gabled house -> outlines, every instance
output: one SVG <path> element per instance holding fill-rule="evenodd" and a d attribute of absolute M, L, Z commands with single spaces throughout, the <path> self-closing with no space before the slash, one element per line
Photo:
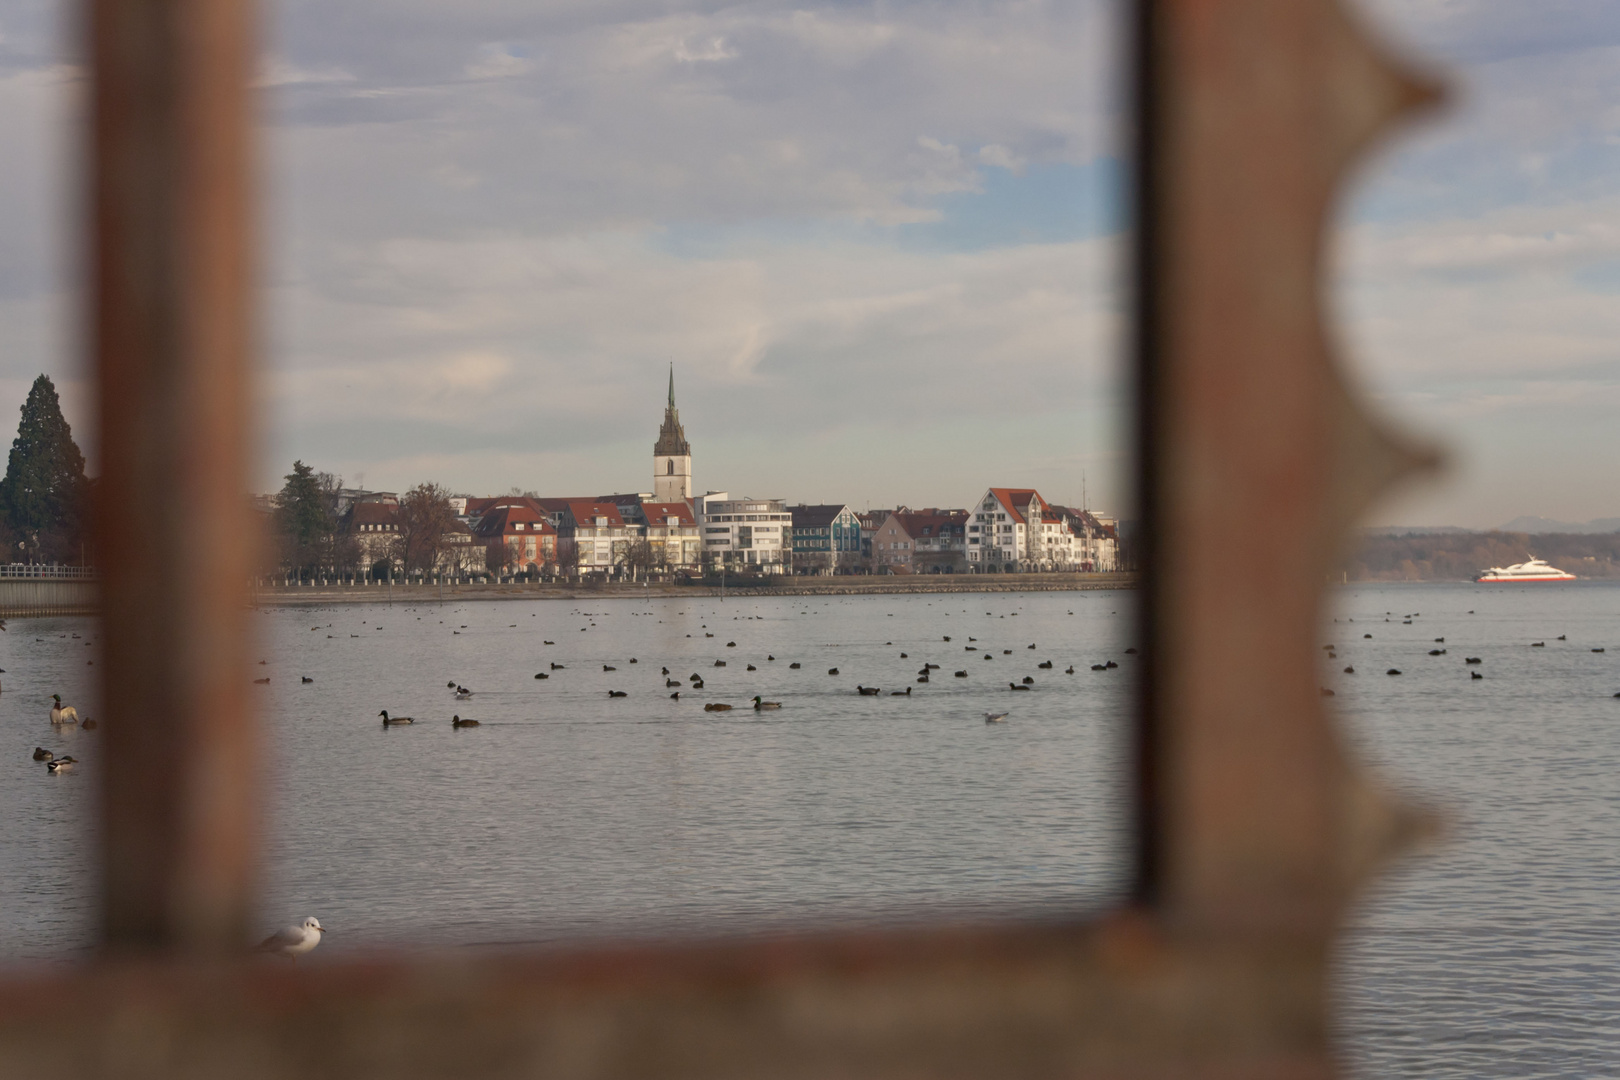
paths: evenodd
<path fill-rule="evenodd" d="M 639 507 L 644 523 L 642 527 L 651 549 L 652 566 L 689 570 L 695 569 L 701 564 L 702 550 L 701 536 L 693 506 L 685 501 L 663 503 L 644 501 Z"/>
<path fill-rule="evenodd" d="M 965 561 L 965 533 L 968 511 L 928 508 L 920 511 L 900 510 L 890 513 L 873 537 L 873 558 L 875 571 L 901 574 L 918 573 L 953 573 L 963 569 Z"/>
<path fill-rule="evenodd" d="M 1047 520 L 1047 505 L 1035 489 L 997 488 L 992 486 L 970 506 L 965 538 L 968 567 L 974 571 L 1022 571 L 1050 568 L 1050 560 L 1058 545 L 1055 539 L 1060 522 Z"/>
<path fill-rule="evenodd" d="M 813 504 L 787 507 L 792 518 L 790 542 L 795 571 L 832 573 L 840 564 L 860 555 L 862 550 L 862 532 L 859 516 L 846 504 Z"/>
<path fill-rule="evenodd" d="M 474 536 L 487 549 L 497 547 L 495 558 L 487 562 L 488 566 L 508 568 L 521 572 L 538 572 L 556 563 L 558 532 L 542 513 L 531 505 L 532 500 L 513 500 L 496 506 L 484 508 L 477 519 Z"/>

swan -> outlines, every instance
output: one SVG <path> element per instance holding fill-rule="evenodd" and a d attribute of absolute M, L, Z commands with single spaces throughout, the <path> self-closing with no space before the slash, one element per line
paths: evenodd
<path fill-rule="evenodd" d="M 62 705 L 60 694 L 52 694 L 54 704 L 50 712 L 50 719 L 53 724 L 66 724 L 77 723 L 78 717 L 75 707 Z"/>

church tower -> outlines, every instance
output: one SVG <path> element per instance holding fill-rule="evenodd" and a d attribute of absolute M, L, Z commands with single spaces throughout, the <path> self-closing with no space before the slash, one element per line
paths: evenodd
<path fill-rule="evenodd" d="M 692 496 L 691 472 L 691 451 L 678 417 L 673 386 L 673 369 L 671 365 L 667 408 L 654 452 L 654 502 L 684 502 Z"/>

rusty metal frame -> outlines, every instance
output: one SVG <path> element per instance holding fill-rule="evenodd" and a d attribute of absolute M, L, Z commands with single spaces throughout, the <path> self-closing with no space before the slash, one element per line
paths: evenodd
<path fill-rule="evenodd" d="M 806 934 L 764 941 L 618 946 L 497 955 L 384 956 L 294 971 L 240 961 L 255 885 L 258 735 L 246 697 L 247 465 L 252 444 L 251 0 L 88 0 L 94 64 L 94 324 L 105 479 L 99 508 L 106 564 L 104 948 L 92 965 L 0 978 L 0 1077 L 1191 1077 L 1332 1075 L 1327 957 L 1348 897 L 1424 820 L 1387 797 L 1347 756 L 1317 695 L 1314 650 L 1322 620 L 1322 584 L 1355 519 L 1380 488 L 1425 459 L 1371 422 L 1335 370 L 1322 315 L 1323 243 L 1344 172 L 1383 129 L 1434 93 L 1372 46 L 1334 0 L 1138 0 L 1135 9 L 1137 124 L 1135 319 L 1141 504 L 1146 524 L 1145 669 L 1137 743 L 1137 884 L 1128 906 L 1095 919 Z M 1215 565 L 1233 520 L 1257 523 L 1244 540 L 1268 578 L 1244 582 Z"/>

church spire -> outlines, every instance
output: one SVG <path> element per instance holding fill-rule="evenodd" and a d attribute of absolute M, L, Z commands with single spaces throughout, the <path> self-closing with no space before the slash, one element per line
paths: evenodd
<path fill-rule="evenodd" d="M 675 407 L 675 400 L 673 384 L 673 365 L 671 361 L 670 365 L 669 380 L 668 407 L 672 409 Z"/>

